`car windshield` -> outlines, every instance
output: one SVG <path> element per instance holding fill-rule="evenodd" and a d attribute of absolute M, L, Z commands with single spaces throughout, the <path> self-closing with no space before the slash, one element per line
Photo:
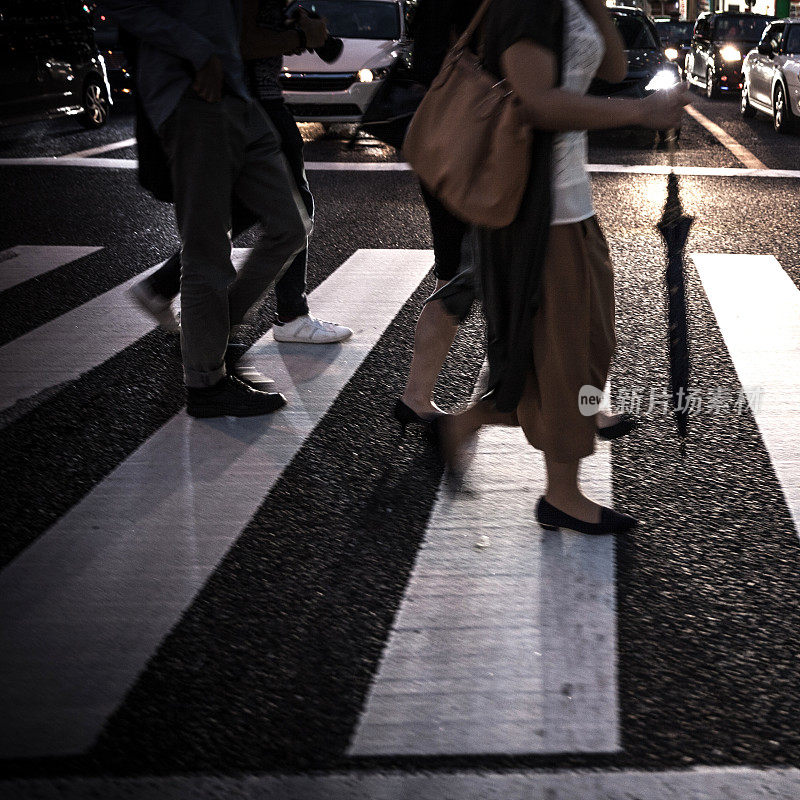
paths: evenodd
<path fill-rule="evenodd" d="M 793 54 L 800 54 L 800 25 L 788 25 L 788 34 L 786 38 L 786 52 Z"/>
<path fill-rule="evenodd" d="M 400 22 L 398 6 L 392 2 L 353 2 L 353 0 L 301 0 L 299 6 L 326 19 L 328 29 L 331 35 L 343 38 L 380 40 L 395 40 L 400 38 Z M 296 8 L 295 3 L 290 9 Z"/>
<path fill-rule="evenodd" d="M 631 15 L 623 14 L 614 14 L 613 18 L 622 37 L 624 42 L 625 49 L 629 50 L 640 49 L 658 49 L 655 39 L 649 27 L 641 20 Z"/>
<path fill-rule="evenodd" d="M 691 21 L 656 21 L 655 25 L 662 42 L 687 42 L 691 40 L 694 23 Z"/>
<path fill-rule="evenodd" d="M 745 17 L 723 18 L 717 17 L 714 28 L 714 41 L 734 41 L 757 42 L 760 38 L 770 19 L 750 16 Z"/>

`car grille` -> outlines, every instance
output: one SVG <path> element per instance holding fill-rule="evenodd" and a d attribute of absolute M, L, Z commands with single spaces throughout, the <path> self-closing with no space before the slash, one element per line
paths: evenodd
<path fill-rule="evenodd" d="M 320 118 L 329 117 L 361 117 L 363 113 L 359 107 L 354 104 L 297 104 L 291 103 L 290 106 L 293 113 L 299 117 L 316 117 Z"/>
<path fill-rule="evenodd" d="M 308 92 L 326 92 L 345 91 L 359 79 L 356 74 L 337 75 L 313 74 L 291 74 L 279 76 L 279 81 L 282 89 L 289 91 Z"/>

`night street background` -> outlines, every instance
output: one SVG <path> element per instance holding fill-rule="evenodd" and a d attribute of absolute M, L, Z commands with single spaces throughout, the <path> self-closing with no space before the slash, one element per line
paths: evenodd
<path fill-rule="evenodd" d="M 28 574 L 42 578 L 7 604 L 3 619 L 42 619 L 47 603 L 63 603 L 63 641 L 57 650 L 77 675 L 103 675 L 124 661 L 114 692 L 83 686 L 88 720 L 74 747 L 60 747 L 57 732 L 38 754 L 24 750 L 35 734 L 11 714 L 0 725 L 0 796 L 136 797 L 374 797 L 408 775 L 407 797 L 524 796 L 525 781 L 571 776 L 648 773 L 657 783 L 606 795 L 555 783 L 543 797 L 700 797 L 668 774 L 708 768 L 800 768 L 800 369 L 800 317 L 770 340 L 770 313 L 755 322 L 746 312 L 764 286 L 759 270 L 777 262 L 774 278 L 788 304 L 800 304 L 800 135 L 779 136 L 767 118 L 741 119 L 737 99 L 707 100 L 694 93 L 691 105 L 744 146 L 765 169 L 754 175 L 695 118 L 687 114 L 677 152 L 683 204 L 695 220 L 686 250 L 693 388 L 705 397 L 718 390 L 734 402 L 744 388 L 762 390 L 764 420 L 757 408 L 691 415 L 686 457 L 681 458 L 673 419 L 659 409 L 642 408 L 643 426 L 609 448 L 612 504 L 641 519 L 640 528 L 611 545 L 612 672 L 600 681 L 618 693 L 612 747 L 534 745 L 527 753 L 404 747 L 370 753 L 353 745 L 389 640 L 439 505 L 442 468 L 431 446 L 417 430 L 402 437 L 390 411 L 406 380 L 417 315 L 434 282 L 428 219 L 412 172 L 369 167 L 399 162 L 395 151 L 364 135 L 348 147 L 352 128 L 302 125 L 317 210 L 308 271 L 312 312 L 354 328 L 353 340 L 328 348 L 265 345 L 275 306 L 270 294 L 244 338 L 261 353 L 264 373 L 312 382 L 322 407 L 309 402 L 307 430 L 286 450 L 280 421 L 189 421 L 185 414 L 178 339 L 144 321 L 116 289 L 170 256 L 178 246 L 171 206 L 155 201 L 137 185 L 136 172 L 106 161 L 136 158 L 136 146 L 102 149 L 134 136 L 131 104 L 119 102 L 105 128 L 89 133 L 71 118 L 0 129 L 0 274 L 19 248 L 98 248 L 0 290 L 0 362 L 9 383 L 0 410 L 0 468 L 4 531 L 0 540 L 0 596 Z M 612 398 L 664 390 L 668 385 L 662 242 L 655 226 L 665 199 L 666 175 L 643 171 L 669 162 L 648 131 L 615 131 L 589 136 L 594 200 L 616 266 L 617 344 L 611 375 Z M 503 548 L 504 527 L 517 511 L 529 520 L 531 541 L 548 548 L 532 514 L 543 475 L 521 471 L 526 489 L 514 509 L 473 480 L 475 518 L 458 531 L 462 548 L 497 580 L 512 575 L 527 556 L 526 547 Z M 81 597 L 83 562 L 105 577 L 121 572 L 114 606 L 122 639 L 76 635 L 83 649 L 71 660 L 70 597 Z M 436 399 L 449 410 L 463 406 L 471 395 L 484 359 L 482 318 L 477 308 L 460 331 L 439 383 Z M 196 463 L 197 503 L 219 500 L 221 508 L 251 508 L 229 539 L 207 550 L 187 534 L 171 549 L 193 508 L 182 470 Z M 708 772 L 709 797 L 796 797 L 783 772 L 742 773 Z M 48 729 L 49 690 L 77 697 L 76 677 L 67 691 L 54 682 L 38 706 L 36 686 L 0 688 L 3 707 L 16 702 L 33 725 Z M 355 287 L 385 297 L 404 273 L 407 286 L 367 347 L 367 317 L 378 311 Z M 711 292 L 693 254 L 748 256 Z M 146 515 L 159 565 L 134 564 L 125 553 L 148 551 L 137 540 L 139 515 Z M 341 269 L 346 295 L 316 309 L 314 292 Z M 514 598 L 489 592 L 474 603 L 475 625 Z M 181 601 L 163 605 L 160 585 L 172 569 L 183 583 Z M 510 448 L 535 461 L 520 431 L 504 432 Z M 80 358 L 74 368 L 52 343 L 55 331 Z M 544 632 L 569 650 L 579 629 Z M 743 371 L 749 375 L 765 363 L 770 382 L 748 387 Z M 339 362 L 356 358 L 352 375 L 335 384 Z M 57 158 L 75 154 L 88 165 L 60 165 Z M 253 452 L 246 469 L 224 459 Z M 275 480 L 262 477 L 259 457 L 271 463 Z M 469 665 L 471 633 L 466 626 L 463 657 Z M 120 641 L 138 643 L 132 661 Z M 271 453 L 270 425 L 282 449 Z M 362 270 L 344 281 L 348 263 Z M 568 700 L 575 682 L 560 682 Z M 0 628 L 1 648 L 14 639 Z M 111 553 L 115 536 L 129 543 Z M 770 363 L 764 353 L 789 353 Z M 252 245 L 249 232 L 234 247 Z"/>

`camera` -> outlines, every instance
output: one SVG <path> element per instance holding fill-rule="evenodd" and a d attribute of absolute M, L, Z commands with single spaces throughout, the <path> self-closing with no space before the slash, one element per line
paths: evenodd
<path fill-rule="evenodd" d="M 342 40 L 329 34 L 325 42 L 322 47 L 311 49 L 324 61 L 330 64 L 336 61 L 341 55 L 343 48 L 343 44 Z M 320 19 L 320 15 L 299 6 L 294 11 L 292 15 L 293 21 L 298 22 L 301 9 L 308 17 L 312 19 Z"/>

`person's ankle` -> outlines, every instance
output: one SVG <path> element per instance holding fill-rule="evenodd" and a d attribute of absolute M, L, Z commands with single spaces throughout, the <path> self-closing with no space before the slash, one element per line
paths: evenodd
<path fill-rule="evenodd" d="M 276 316 L 276 320 L 279 325 L 287 324 L 292 322 L 304 315 L 300 314 L 281 314 L 279 312 Z"/>
<path fill-rule="evenodd" d="M 208 386 L 196 387 L 187 386 L 187 392 L 200 396 L 211 395 L 219 391 L 223 384 L 227 376 L 223 376 L 218 381 L 213 384 Z"/>
<path fill-rule="evenodd" d="M 578 489 L 566 489 L 555 487 L 548 487 L 544 495 L 546 500 L 552 505 L 563 510 L 562 507 L 573 507 L 587 500 Z"/>

